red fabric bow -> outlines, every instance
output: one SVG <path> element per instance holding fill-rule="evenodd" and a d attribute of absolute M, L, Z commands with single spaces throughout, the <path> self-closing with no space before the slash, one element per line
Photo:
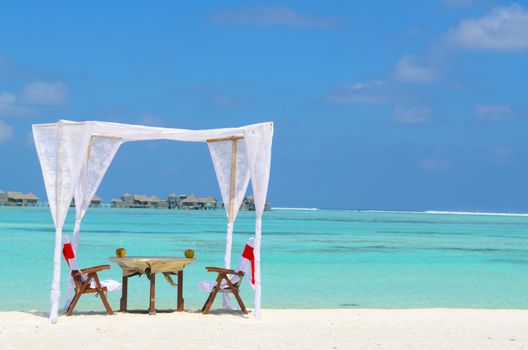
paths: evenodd
<path fill-rule="evenodd" d="M 254 251 L 253 247 L 247 244 L 246 245 L 242 254 L 242 257 L 250 261 L 251 263 L 251 273 L 252 271 L 251 278 L 251 284 L 255 286 L 255 274 L 254 255 Z"/>
<path fill-rule="evenodd" d="M 72 247 L 71 243 L 65 243 L 63 247 L 63 255 L 69 265 L 70 265 L 70 261 L 68 260 L 75 258 L 75 254 Z"/>

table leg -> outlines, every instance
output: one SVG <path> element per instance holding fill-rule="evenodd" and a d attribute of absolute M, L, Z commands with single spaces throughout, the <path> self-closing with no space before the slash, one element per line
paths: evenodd
<path fill-rule="evenodd" d="M 156 314 L 155 305 L 155 273 L 150 273 L 150 300 L 149 315 L 154 315 Z"/>
<path fill-rule="evenodd" d="M 127 311 L 127 303 L 128 283 L 128 276 L 123 276 L 122 279 L 122 296 L 120 300 L 120 311 L 125 312 Z"/>
<path fill-rule="evenodd" d="M 182 312 L 180 311 L 184 311 L 184 307 L 183 290 L 183 270 L 179 271 L 178 272 L 178 280 L 177 285 L 178 283 L 178 292 L 177 307 L 177 311 Z"/>

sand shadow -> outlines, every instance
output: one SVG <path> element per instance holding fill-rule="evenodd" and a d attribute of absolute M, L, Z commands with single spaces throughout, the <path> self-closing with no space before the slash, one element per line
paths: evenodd
<path fill-rule="evenodd" d="M 96 316 L 107 315 L 106 311 L 82 311 L 78 312 L 74 312 L 72 316 L 80 315 L 85 316 Z M 50 313 L 48 312 L 39 311 L 35 310 L 30 310 L 32 311 L 20 311 L 20 312 L 33 315 L 39 317 L 47 319 L 49 318 Z M 68 317 L 70 316 L 66 316 L 65 312 L 59 312 L 58 316 L 61 317 Z"/>
<path fill-rule="evenodd" d="M 49 318 L 49 312 L 45 312 L 36 310 L 33 310 L 29 311 L 20 311 L 20 312 L 43 318 Z"/>
<path fill-rule="evenodd" d="M 139 310 L 115 311 L 113 315 L 109 315 L 104 311 L 75 311 L 71 317 L 80 316 L 107 316 L 111 317 L 115 315 L 132 314 L 149 315 L 149 311 L 140 309 Z M 210 316 L 234 316 L 246 319 L 250 318 L 251 311 L 248 310 L 249 314 L 245 314 L 238 310 L 215 309 L 210 311 L 207 315 L 202 315 L 205 317 Z M 181 313 L 202 314 L 202 311 L 198 309 L 196 310 L 184 310 L 183 312 L 179 312 L 173 309 L 157 309 L 155 314 L 173 314 L 177 315 Z M 29 314 L 46 319 L 50 318 L 49 317 L 49 312 L 45 312 L 36 310 L 29 311 L 20 311 L 23 313 Z M 60 312 L 58 317 L 69 317 L 64 312 Z"/>
<path fill-rule="evenodd" d="M 133 309 L 135 310 L 120 311 L 116 311 L 116 313 L 121 314 L 126 314 L 128 313 L 133 314 L 142 314 L 149 315 L 149 310 L 147 309 Z M 177 311 L 174 309 L 156 309 L 156 314 L 164 313 L 176 313 L 174 314 L 189 312 L 188 310 L 180 311 L 182 312 Z"/>
<path fill-rule="evenodd" d="M 241 317 L 239 318 L 249 319 L 250 317 L 251 312 L 252 311 L 248 310 L 249 314 L 244 314 L 242 311 L 238 310 L 218 309 L 213 309 L 215 310 L 210 310 L 208 314 L 202 316 L 206 317 L 210 315 L 213 316 L 223 316 L 227 315 Z M 186 310 L 189 312 L 196 314 L 202 314 L 202 310 Z"/>

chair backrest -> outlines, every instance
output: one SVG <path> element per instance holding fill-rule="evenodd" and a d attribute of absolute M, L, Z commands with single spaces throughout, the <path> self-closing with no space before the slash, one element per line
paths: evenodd
<path fill-rule="evenodd" d="M 75 253 L 71 244 L 68 236 L 64 234 L 63 239 L 63 255 L 71 271 L 77 271 L 79 270 Z"/>
<path fill-rule="evenodd" d="M 84 281 L 83 280 L 83 276 L 74 272 L 80 271 L 77 263 L 77 259 L 75 253 L 71 244 L 68 236 L 64 234 L 63 239 L 63 255 L 70 269 L 72 277 L 74 280 L 76 287 L 80 287 Z"/>
<path fill-rule="evenodd" d="M 251 279 L 248 279 L 251 285 L 254 286 L 254 257 L 253 252 L 254 242 L 254 238 L 250 238 L 247 243 L 242 254 L 240 259 L 234 271 L 240 271 L 246 274 L 249 272 L 249 268 L 251 264 Z M 230 279 L 233 284 L 238 288 L 241 281 L 241 277 L 237 275 L 233 275 Z"/>

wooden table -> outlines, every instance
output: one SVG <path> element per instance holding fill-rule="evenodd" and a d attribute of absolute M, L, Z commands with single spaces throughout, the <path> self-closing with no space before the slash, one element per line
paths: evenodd
<path fill-rule="evenodd" d="M 156 273 L 163 273 L 172 283 L 171 275 L 177 275 L 177 289 L 178 293 L 177 300 L 177 311 L 184 311 L 183 286 L 183 270 L 185 266 L 197 260 L 179 257 L 163 256 L 131 256 L 122 258 L 116 257 L 110 257 L 109 260 L 118 264 L 123 269 L 122 280 L 122 296 L 120 302 L 120 311 L 127 311 L 128 278 L 133 276 L 145 274 L 150 281 L 150 294 L 149 315 L 156 315 L 155 302 L 155 281 Z"/>

